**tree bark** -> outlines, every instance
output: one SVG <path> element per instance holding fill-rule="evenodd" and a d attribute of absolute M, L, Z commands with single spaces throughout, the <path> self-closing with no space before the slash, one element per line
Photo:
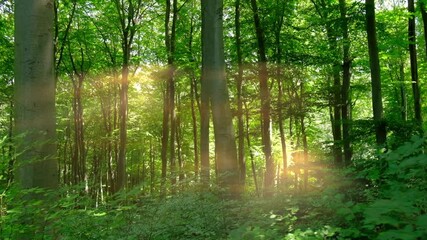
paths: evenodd
<path fill-rule="evenodd" d="M 23 152 L 17 158 L 19 165 L 17 174 L 20 185 L 24 188 L 32 188 L 36 187 L 53 189 L 58 187 L 58 165 L 56 157 L 55 108 L 55 87 L 53 34 L 54 26 L 54 4 L 52 0 L 15 1 L 15 109 L 16 136 L 23 136 L 17 147 L 17 152 Z"/>
<path fill-rule="evenodd" d="M 225 75 L 224 49 L 223 34 L 223 0 L 201 0 L 202 10 L 202 76 L 207 83 L 208 81 L 210 88 L 210 100 L 212 111 L 214 129 L 216 162 L 218 170 L 218 182 L 221 187 L 228 188 L 229 194 L 235 196 L 239 194 L 239 174 L 236 147 L 231 113 L 229 103 L 229 99 L 227 85 Z"/>
<path fill-rule="evenodd" d="M 383 109 L 381 87 L 381 80 L 379 58 L 377 42 L 376 30 L 375 11 L 375 0 L 365 0 L 366 13 L 366 17 L 367 33 L 371 76 L 372 95 L 373 117 L 375 126 L 376 134 L 376 143 L 380 146 L 386 144 L 386 126 L 383 117 Z"/>

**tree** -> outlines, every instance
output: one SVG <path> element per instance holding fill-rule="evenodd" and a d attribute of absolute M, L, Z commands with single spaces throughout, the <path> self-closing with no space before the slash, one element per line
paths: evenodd
<path fill-rule="evenodd" d="M 245 184 L 246 172 L 245 151 L 244 144 L 245 139 L 244 136 L 243 106 L 243 61 L 241 43 L 241 29 L 240 25 L 241 7 L 241 0 L 235 0 L 235 17 L 234 21 L 235 25 L 235 40 L 237 57 L 238 73 L 236 77 L 237 99 L 237 110 L 238 132 L 238 159 L 240 172 L 240 176 L 241 184 L 243 185 Z"/>
<path fill-rule="evenodd" d="M 425 54 L 425 58 L 427 61 L 427 16 L 426 5 L 426 1 L 424 0 L 420 0 L 419 3 L 420 9 L 422 16 L 423 26 L 424 36 Z"/>
<path fill-rule="evenodd" d="M 417 59 L 416 38 L 415 19 L 415 15 L 414 0 L 408 0 L 408 11 L 410 15 L 408 21 L 408 36 L 409 44 L 410 64 L 412 84 L 413 95 L 414 101 L 414 111 L 415 119 L 420 127 L 422 126 L 421 99 L 419 86 L 418 67 Z"/>
<path fill-rule="evenodd" d="M 229 187 L 232 195 L 238 193 L 239 178 L 238 165 L 234 132 L 231 113 L 229 103 L 229 99 L 225 73 L 223 33 L 223 0 L 201 0 L 202 14 L 202 81 L 209 86 L 209 96 L 211 105 L 214 129 L 215 143 L 215 150 L 217 165 L 219 185 L 223 187 Z"/>
<path fill-rule="evenodd" d="M 352 61 L 350 55 L 350 41 L 348 28 L 347 9 L 346 0 L 339 0 L 340 9 L 342 25 L 343 47 L 343 77 L 341 94 L 342 104 L 341 115 L 342 113 L 342 124 L 343 140 L 344 160 L 345 164 L 349 164 L 351 160 L 352 155 L 352 151 L 350 143 L 350 100 L 349 95 L 351 74 L 350 70 Z"/>
<path fill-rule="evenodd" d="M 253 17 L 256 35 L 258 46 L 258 74 L 260 90 L 261 108 L 261 125 L 262 143 L 265 160 L 266 168 L 265 176 L 264 181 L 264 185 L 267 195 L 271 189 L 274 183 L 274 163 L 272 153 L 271 141 L 270 134 L 271 125 L 270 118 L 270 102 L 271 104 L 270 92 L 268 84 L 268 75 L 267 62 L 265 40 L 264 30 L 261 23 L 259 12 L 256 0 L 251 0 L 251 6 L 253 13 Z"/>
<path fill-rule="evenodd" d="M 283 78 L 284 78 L 282 61 L 283 53 L 281 38 L 281 34 L 283 29 L 285 14 L 285 10 L 286 4 L 282 2 L 281 7 L 277 6 L 276 12 L 274 32 L 274 38 L 276 61 L 276 77 L 278 89 L 277 102 L 277 123 L 278 121 L 280 139 L 282 152 L 282 158 L 283 170 L 281 176 L 282 181 L 286 181 L 288 169 L 287 148 L 285 133 L 284 124 L 285 119 L 283 111 L 284 107 L 284 83 Z M 292 1 L 287 1 L 288 5 L 294 4 Z M 276 4 L 280 4 L 277 1 Z"/>
<path fill-rule="evenodd" d="M 124 1 L 114 0 L 114 2 L 117 12 L 118 19 L 120 23 L 123 61 L 122 64 L 120 91 L 119 126 L 120 137 L 119 146 L 119 151 L 117 167 L 117 191 L 118 191 L 124 188 L 126 184 L 126 153 L 127 131 L 128 101 L 128 89 L 129 85 L 128 81 L 129 77 L 129 68 L 131 56 L 131 52 L 134 38 L 138 28 L 138 24 L 144 11 L 143 5 L 141 0 L 130 0 Z"/>
<path fill-rule="evenodd" d="M 6 191 L 14 181 L 14 167 L 15 163 L 13 139 L 14 117 L 14 103 L 13 98 L 14 72 L 14 46 L 13 37 L 14 33 L 13 18 L 13 7 L 12 0 L 8 2 L 3 2 L 2 10 L 0 10 L 0 32 L 3 34 L 0 34 L 0 108 L 4 109 L 0 115 L 0 119 L 3 123 L 3 127 L 0 127 L 0 135 L 7 136 L 7 144 L 1 147 L 3 156 L 8 158 L 5 162 L 6 165 L 0 171 L 0 175 L 7 176 L 0 181 L 0 189 L 3 185 Z"/>
<path fill-rule="evenodd" d="M 381 80 L 379 60 L 376 31 L 375 10 L 375 4 L 374 0 L 365 0 L 366 16 L 366 26 L 368 42 L 369 56 L 371 75 L 372 99 L 373 117 L 375 126 L 376 136 L 376 143 L 380 146 L 386 143 L 386 126 L 383 117 L 382 92 L 381 94 Z"/>
<path fill-rule="evenodd" d="M 333 145 L 333 151 L 335 163 L 337 165 L 341 165 L 343 160 L 342 157 L 342 143 L 341 119 L 342 110 L 341 106 L 342 102 L 341 100 L 342 98 L 341 93 L 342 89 L 340 75 L 340 68 L 341 68 L 339 59 L 337 57 L 339 53 L 337 38 L 337 34 L 331 23 L 335 20 L 332 17 L 333 11 L 333 7 L 330 2 L 322 1 L 311 0 L 315 7 L 317 14 L 320 16 L 325 28 L 328 42 L 329 54 L 332 54 L 329 58 L 332 63 L 332 70 L 330 75 L 333 79 L 332 92 L 333 98 L 330 105 L 332 106 L 330 117 L 331 118 L 332 132 L 334 142 Z"/>
<path fill-rule="evenodd" d="M 177 0 L 173 0 L 172 5 L 172 11 L 171 10 L 171 0 L 166 0 L 165 28 L 165 43 L 167 55 L 167 76 L 165 97 L 165 108 L 170 117 L 166 117 L 170 122 L 170 149 L 170 159 L 171 181 L 173 185 L 176 183 L 176 145 L 177 125 L 177 121 L 175 107 L 175 78 L 174 76 L 175 72 L 174 68 L 176 44 L 176 26 L 178 15 L 178 11 Z M 162 154 L 167 148 L 167 143 L 162 142 Z M 170 27 L 170 16 L 172 12 L 172 21 L 172 22 Z M 163 154 L 162 157 L 162 161 L 165 161 L 164 157 L 167 155 Z M 162 130 L 166 132 L 168 130 Z"/>
<path fill-rule="evenodd" d="M 15 13 L 15 112 L 16 136 L 22 138 L 17 150 L 21 153 L 17 159 L 19 164 L 18 175 L 20 185 L 24 188 L 58 188 L 58 168 L 56 156 L 55 109 L 55 87 L 53 34 L 54 24 L 54 7 L 53 0 L 38 1 L 31 0 L 29 1 L 16 1 Z"/>

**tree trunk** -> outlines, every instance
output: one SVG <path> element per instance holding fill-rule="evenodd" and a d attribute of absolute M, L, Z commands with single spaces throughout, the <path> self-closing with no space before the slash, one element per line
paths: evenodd
<path fill-rule="evenodd" d="M 197 181 L 199 177 L 200 162 L 199 157 L 198 134 L 197 128 L 196 105 L 197 103 L 200 113 L 199 99 L 197 91 L 197 83 L 195 75 L 193 68 L 189 68 L 190 88 L 191 110 L 193 133 L 194 160 L 194 179 Z M 193 51 L 193 44 L 194 22 L 192 15 L 190 26 L 190 37 L 188 45 L 189 53 L 189 59 L 190 63 L 194 64 Z"/>
<path fill-rule="evenodd" d="M 332 130 L 334 142 L 333 150 L 335 162 L 335 165 L 339 166 L 343 163 L 342 154 L 342 148 L 341 119 L 341 92 L 340 69 L 340 64 L 335 59 L 332 67 L 333 89 L 332 87 L 333 94 L 332 111 L 333 115 L 332 122 Z M 332 53 L 337 54 L 337 43 L 333 31 L 330 26 L 326 26 L 328 39 L 329 43 L 329 49 Z"/>
<path fill-rule="evenodd" d="M 58 188 L 58 165 L 56 157 L 55 108 L 55 88 L 53 32 L 54 26 L 54 5 L 52 0 L 15 1 L 15 109 L 16 136 L 23 136 L 17 147 L 17 152 L 22 153 L 16 158 L 19 163 L 18 178 L 20 185 L 24 188 Z"/>
<path fill-rule="evenodd" d="M 342 100 L 342 126 L 343 140 L 344 160 L 344 164 L 347 165 L 351 162 L 352 153 L 350 137 L 350 107 L 351 107 L 349 95 L 350 87 L 351 74 L 350 70 L 352 61 L 350 57 L 350 40 L 348 31 L 347 8 L 346 4 L 346 0 L 339 0 L 342 25 L 343 47 L 343 78 L 341 94 Z"/>
<path fill-rule="evenodd" d="M 170 159 L 170 178 L 173 189 L 176 183 L 176 179 L 177 175 L 176 170 L 176 140 L 177 126 L 176 122 L 177 122 L 176 116 L 175 105 L 175 90 L 174 71 L 172 65 L 169 65 L 169 73 L 168 80 L 170 89 L 169 90 L 169 101 L 170 101 L 169 105 L 170 109 L 169 108 L 170 114 L 170 136 L 169 141 L 170 149 L 169 147 L 170 155 L 169 153 Z"/>
<path fill-rule="evenodd" d="M 117 180 L 116 191 L 124 189 L 126 185 L 126 153 L 127 131 L 127 117 L 128 95 L 127 97 L 128 89 L 128 76 L 129 72 L 128 65 L 128 61 L 129 61 L 128 57 L 125 57 L 124 63 L 122 71 L 122 77 L 120 93 L 120 101 L 119 120 L 120 124 L 119 130 L 120 134 L 119 149 L 119 155 L 117 163 Z"/>
<path fill-rule="evenodd" d="M 122 65 L 122 76 L 120 86 L 119 130 L 120 139 L 119 144 L 119 152 L 117 164 L 117 180 L 116 191 L 120 191 L 126 187 L 127 180 L 126 169 L 126 159 L 127 137 L 127 128 L 128 106 L 128 91 L 129 65 L 131 58 L 131 54 L 134 37 L 137 29 L 136 25 L 141 15 L 142 2 L 137 0 L 136 5 L 132 0 L 128 0 L 126 5 L 123 1 L 114 0 L 117 12 L 119 18 L 122 36 L 121 36 L 123 60 Z"/>
<path fill-rule="evenodd" d="M 408 22 L 408 38 L 409 42 L 410 64 L 411 72 L 412 86 L 414 102 L 414 110 L 415 118 L 421 130 L 422 127 L 422 120 L 421 103 L 421 99 L 419 85 L 418 69 L 417 56 L 416 42 L 415 15 L 414 0 L 408 0 L 408 11 L 410 15 Z"/>
<path fill-rule="evenodd" d="M 332 71 L 331 75 L 333 79 L 332 93 L 333 97 L 331 101 L 330 105 L 332 105 L 331 118 L 331 123 L 333 139 L 333 153 L 334 157 L 335 165 L 339 166 L 343 163 L 342 148 L 342 143 L 341 120 L 342 109 L 341 105 L 342 103 L 341 98 L 342 100 L 341 92 L 342 90 L 340 78 L 340 68 L 341 70 L 340 62 L 337 57 L 339 56 L 337 41 L 337 37 L 334 28 L 330 24 L 332 20 L 330 16 L 333 9 L 329 2 L 322 1 L 316 2 L 315 0 L 311 0 L 318 14 L 324 22 L 327 36 L 330 54 L 332 54 L 331 60 L 332 62 Z"/>
<path fill-rule="evenodd" d="M 239 194 L 239 171 L 232 118 L 229 103 L 229 99 L 225 73 L 224 51 L 223 32 L 223 0 L 201 0 L 202 8 L 202 76 L 207 83 L 208 81 L 210 88 L 210 99 L 212 111 L 214 129 L 216 161 L 218 169 L 218 182 L 220 186 L 227 188 L 231 195 L 235 196 Z"/>
<path fill-rule="evenodd" d="M 261 25 L 259 13 L 257 4 L 256 0 L 251 0 L 251 5 L 253 13 L 254 22 L 256 33 L 258 45 L 258 59 L 259 73 L 260 91 L 261 105 L 262 139 L 263 150 L 265 158 L 266 164 L 266 169 L 264 181 L 264 187 L 266 195 L 271 195 L 274 182 L 274 163 L 272 154 L 270 134 L 271 125 L 270 118 L 270 92 L 268 86 L 268 76 L 267 63 L 265 43 L 265 38 L 262 26 Z"/>
<path fill-rule="evenodd" d="M 243 79 L 243 65 L 241 43 L 240 16 L 240 8 L 241 4 L 240 0 L 235 0 L 235 29 L 236 35 L 235 35 L 237 58 L 238 70 L 238 74 L 236 78 L 237 98 L 237 109 L 238 131 L 238 158 L 240 173 L 240 182 L 243 187 L 245 185 L 246 173 L 246 166 L 245 155 L 244 140 L 245 142 L 244 133 L 243 108 L 242 97 L 243 99 L 243 85 L 242 87 Z"/>
<path fill-rule="evenodd" d="M 421 14 L 422 14 L 423 28 L 424 33 L 425 49 L 425 60 L 427 60 L 427 19 L 426 2 L 424 0 L 420 0 L 422 1 L 419 1 Z"/>
<path fill-rule="evenodd" d="M 374 0 L 365 0 L 366 12 L 367 35 L 368 41 L 369 55 L 371 74 L 372 96 L 373 115 L 376 132 L 376 143 L 380 146 L 386 144 L 386 127 L 385 123 L 383 119 L 383 109 L 381 89 L 381 80 L 379 60 L 376 31 L 375 12 L 375 4 Z"/>
<path fill-rule="evenodd" d="M 82 102 L 83 84 L 85 77 L 85 71 L 84 66 L 85 62 L 84 51 L 82 47 L 80 47 L 80 53 L 81 53 L 79 66 L 76 65 L 74 58 L 70 50 L 69 54 L 72 67 L 72 71 L 71 78 L 73 86 L 73 109 L 74 131 L 74 149 L 72 159 L 72 174 L 73 184 L 77 184 L 85 180 L 86 170 L 86 162 L 85 155 L 86 151 L 84 139 L 83 105 Z"/>

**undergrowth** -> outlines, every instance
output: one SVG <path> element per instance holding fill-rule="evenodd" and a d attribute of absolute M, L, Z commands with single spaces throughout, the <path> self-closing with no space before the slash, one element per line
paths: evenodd
<path fill-rule="evenodd" d="M 0 225 L 0 239 L 13 239 L 25 237 L 32 239 L 151 239 L 155 240 L 180 239 L 326 239 L 427 239 L 427 156 L 424 152 L 425 138 L 413 137 L 410 142 L 404 144 L 398 148 L 379 155 L 374 153 L 357 160 L 353 166 L 345 170 L 328 170 L 328 179 L 320 189 L 305 193 L 301 192 L 285 191 L 269 199 L 246 196 L 238 200 L 222 200 L 217 192 L 189 191 L 165 198 L 141 196 L 137 188 L 118 195 L 106 203 L 96 207 L 92 199 L 74 188 L 62 188 L 60 192 L 50 193 L 35 189 L 29 191 L 34 191 L 54 198 L 49 200 L 55 204 L 46 205 L 42 200 L 36 201 L 26 199 L 22 191 L 12 187 L 2 199 Z"/>

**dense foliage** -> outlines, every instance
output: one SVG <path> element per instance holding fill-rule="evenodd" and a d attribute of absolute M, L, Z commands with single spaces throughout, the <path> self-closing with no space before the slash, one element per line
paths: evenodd
<path fill-rule="evenodd" d="M 416 88 L 424 96 L 427 57 L 424 27 L 425 0 L 417 0 L 414 14 L 408 10 L 406 1 L 381 1 L 376 4 L 376 36 L 378 41 L 383 113 L 379 120 L 373 117 L 374 107 L 371 83 L 372 58 L 368 50 L 365 3 L 351 0 L 308 0 L 300 1 L 278 0 L 223 0 L 223 25 L 225 68 L 238 160 L 238 172 L 229 172 L 231 178 L 223 178 L 223 161 L 218 160 L 215 145 L 219 141 L 211 122 L 207 132 L 203 130 L 205 105 L 202 70 L 202 45 L 202 41 L 201 3 L 197 0 L 54 0 L 54 52 L 56 95 L 56 137 L 59 189 L 23 188 L 19 181 L 20 158 L 26 150 L 17 147 L 26 134 L 15 134 L 15 107 L 14 42 L 14 14 L 16 1 L 4 0 L 0 2 L 0 239 L 368 239 L 427 239 L 427 164 L 425 126 L 416 109 Z M 408 38 L 408 21 L 416 18 L 416 39 Z M 378 126 L 386 128 L 386 142 L 378 144 Z M 418 66 L 413 65 L 411 46 L 417 46 Z M 225 185 L 220 179 L 238 179 L 238 184 Z M 45 144 L 37 140 L 24 149 Z M 421 115 L 425 116 L 425 104 L 421 101 Z M 419 76 L 414 80 L 414 68 Z"/>

